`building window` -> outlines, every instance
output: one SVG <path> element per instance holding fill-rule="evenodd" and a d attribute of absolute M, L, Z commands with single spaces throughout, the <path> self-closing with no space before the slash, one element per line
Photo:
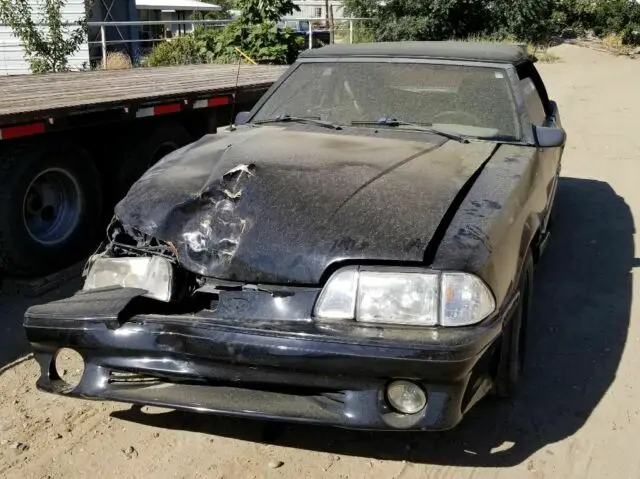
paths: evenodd
<path fill-rule="evenodd" d="M 322 18 L 322 7 L 317 7 L 313 10 L 315 10 L 315 17 L 318 18 Z"/>

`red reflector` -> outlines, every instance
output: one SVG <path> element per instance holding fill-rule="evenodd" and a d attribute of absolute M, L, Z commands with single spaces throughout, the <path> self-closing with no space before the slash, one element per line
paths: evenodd
<path fill-rule="evenodd" d="M 0 129 L 0 138 L 4 140 L 15 138 L 40 134 L 45 132 L 45 127 L 44 123 L 32 123 L 34 124 L 23 125 L 17 126 L 7 127 Z"/>
<path fill-rule="evenodd" d="M 181 110 L 181 104 L 177 103 L 173 104 L 171 104 L 155 106 L 154 109 L 154 115 L 160 115 L 180 112 Z"/>
<path fill-rule="evenodd" d="M 208 106 L 211 107 L 215 107 L 227 105 L 231 103 L 230 98 L 231 97 L 215 97 L 217 98 L 212 98 L 208 99 Z"/>

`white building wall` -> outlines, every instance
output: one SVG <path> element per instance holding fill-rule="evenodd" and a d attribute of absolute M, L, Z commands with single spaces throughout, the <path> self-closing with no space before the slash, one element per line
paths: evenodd
<path fill-rule="evenodd" d="M 298 0 L 293 3 L 298 5 L 300 9 L 300 12 L 295 12 L 287 16 L 287 18 L 319 18 L 323 19 L 326 18 L 326 4 L 324 0 Z M 328 5 L 333 6 L 334 19 L 340 19 L 345 17 L 344 12 L 343 1 L 331 0 Z"/>
<path fill-rule="evenodd" d="M 6 25 L 0 24 L 0 75 L 9 75 L 30 74 L 29 64 L 24 55 L 24 51 L 20 43 L 20 40 L 14 36 L 10 27 Z M 63 22 L 75 22 L 85 16 L 85 5 L 84 0 L 68 0 L 63 12 Z M 85 43 L 75 55 L 69 59 L 69 64 L 72 69 L 78 69 L 82 68 L 84 63 L 89 64 L 89 52 L 88 45 Z M 37 14 L 42 4 L 40 0 L 30 0 L 36 19 L 40 18 Z"/>

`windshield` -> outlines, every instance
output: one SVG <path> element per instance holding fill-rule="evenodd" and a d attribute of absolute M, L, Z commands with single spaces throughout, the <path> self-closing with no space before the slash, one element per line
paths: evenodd
<path fill-rule="evenodd" d="M 274 92 L 265 102 L 254 117 L 253 122 L 268 120 L 285 115 L 293 117 L 316 118 L 339 125 L 351 125 L 355 122 L 372 122 L 371 127 L 377 127 L 376 122 L 385 118 L 392 118 L 404 123 L 426 125 L 468 136 L 484 138 L 519 139 L 517 114 L 506 75 L 503 70 L 485 67 L 416 63 L 366 62 L 322 63 L 302 63 Z"/>

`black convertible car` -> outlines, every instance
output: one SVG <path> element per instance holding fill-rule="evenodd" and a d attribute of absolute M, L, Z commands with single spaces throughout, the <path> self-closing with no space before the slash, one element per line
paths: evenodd
<path fill-rule="evenodd" d="M 26 331 L 42 369 L 39 389 L 82 398 L 103 399 L 229 415 L 323 424 L 359 429 L 442 430 L 454 427 L 477 401 L 489 393 L 507 397 L 515 392 L 523 364 L 534 268 L 550 236 L 552 212 L 565 139 L 556 104 L 548 96 L 533 59 L 519 46 L 450 42 L 416 43 L 329 46 L 304 53 L 251 111 L 238 114 L 237 127 L 204 138 L 171 154 L 150 169 L 118 204 L 103 247 L 87 263 L 84 289 L 70 298 L 30 308 L 25 317 Z M 83 373 L 75 384 L 64 379 L 62 359 L 73 353 L 82 357 Z"/>

